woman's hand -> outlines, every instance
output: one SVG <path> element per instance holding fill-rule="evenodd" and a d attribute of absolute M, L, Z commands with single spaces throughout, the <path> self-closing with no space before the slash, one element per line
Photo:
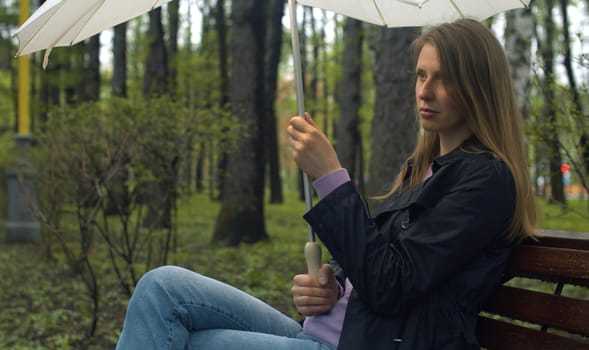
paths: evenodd
<path fill-rule="evenodd" d="M 317 279 L 307 274 L 296 275 L 293 279 L 293 285 L 292 289 L 293 301 L 299 313 L 305 316 L 315 316 L 327 313 L 331 310 L 337 301 L 338 297 L 338 285 L 333 268 L 328 264 L 324 264 L 317 273 Z"/>
<path fill-rule="evenodd" d="M 308 114 L 306 113 L 304 118 L 299 116 L 292 117 L 287 130 L 289 137 L 289 145 L 293 153 L 294 159 L 298 166 L 314 180 L 330 172 L 342 167 L 336 154 L 335 150 L 325 135 L 312 120 Z"/>

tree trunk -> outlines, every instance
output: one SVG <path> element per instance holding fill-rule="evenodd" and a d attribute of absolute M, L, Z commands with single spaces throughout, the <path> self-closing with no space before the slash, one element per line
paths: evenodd
<path fill-rule="evenodd" d="M 328 52 L 327 48 L 325 28 L 327 24 L 327 18 L 326 11 L 322 11 L 322 25 L 320 30 L 321 50 L 322 56 L 321 58 L 323 75 L 322 84 L 322 99 L 323 131 L 328 137 L 330 133 L 329 124 L 329 92 L 330 94 L 329 85 L 329 81 L 327 72 L 328 62 Z"/>
<path fill-rule="evenodd" d="M 201 141 L 199 147 L 196 160 L 195 183 L 197 192 L 202 192 L 205 188 L 204 182 L 205 178 L 205 165 L 208 165 L 208 187 L 210 199 L 215 200 L 215 191 L 220 193 L 220 189 L 215 184 L 217 174 L 214 168 L 214 152 L 210 143 Z M 212 6 L 209 0 L 205 0 L 199 6 L 199 10 L 202 16 L 200 33 L 201 37 L 201 43 L 196 51 L 197 53 L 206 64 L 206 69 L 213 69 L 209 63 L 211 58 L 213 49 L 217 50 L 218 48 L 210 43 L 213 36 L 211 32 L 218 19 L 216 11 Z M 209 94 L 205 97 L 201 91 L 198 95 L 203 101 L 198 102 L 198 104 L 205 104 L 206 108 L 211 109 L 215 102 Z M 216 6 L 222 5 L 223 0 L 218 0 Z M 224 21 L 224 17 L 220 21 Z M 214 36 L 218 39 L 218 35 Z"/>
<path fill-rule="evenodd" d="M 586 178 L 589 173 L 589 145 L 588 141 L 589 136 L 586 131 L 586 119 L 585 110 L 581 101 L 580 95 L 578 90 L 572 63 L 571 41 L 569 31 L 568 0 L 560 0 L 560 9 L 563 20 L 563 46 L 564 54 L 563 65 L 565 66 L 566 74 L 569 84 L 569 91 L 573 104 L 572 114 L 576 123 L 575 127 L 580 133 L 580 138 L 577 133 L 575 137 L 579 137 L 579 143 L 578 148 L 580 157 L 579 162 L 573 162 L 580 165 L 572 168 L 579 176 L 581 183 L 585 189 L 589 191 L 589 185 Z"/>
<path fill-rule="evenodd" d="M 531 44 L 534 34 L 534 21 L 530 7 L 525 9 L 517 9 L 506 12 L 505 39 L 505 45 L 506 53 L 512 69 L 512 77 L 514 84 L 516 96 L 519 108 L 525 122 L 529 119 L 530 111 L 531 63 Z M 532 175 L 537 193 L 541 193 L 542 189 L 538 188 L 540 172 L 538 168 L 535 167 Z"/>
<path fill-rule="evenodd" d="M 545 128 L 543 136 L 548 147 L 549 155 L 549 173 L 551 189 L 551 199 L 556 202 L 566 206 L 566 199 L 564 194 L 563 175 L 560 170 L 562 161 L 560 151 L 559 135 L 555 95 L 554 51 L 555 27 L 553 20 L 553 0 L 546 0 L 543 18 L 543 24 L 545 32 L 545 37 L 543 41 L 539 40 L 539 47 L 544 66 L 544 79 L 542 82 L 542 90 L 544 97 L 543 118 L 546 122 Z"/>
<path fill-rule="evenodd" d="M 375 54 L 374 74 L 375 84 L 375 103 L 371 137 L 371 157 L 367 187 L 367 193 L 371 195 L 382 194 L 388 192 L 403 163 L 415 146 L 418 133 L 418 127 L 415 113 L 415 106 L 414 83 L 415 79 L 414 70 L 409 60 L 408 49 L 417 32 L 415 28 L 396 28 L 390 29 L 380 28 L 377 34 L 374 46 Z"/>
<path fill-rule="evenodd" d="M 112 96 L 127 97 L 127 23 L 125 22 L 114 27 L 113 46 L 113 67 L 112 90 Z"/>
<path fill-rule="evenodd" d="M 168 46 L 169 76 L 170 92 L 175 95 L 177 90 L 177 79 L 178 55 L 178 43 L 179 21 L 179 0 L 173 0 L 167 5 L 169 26 L 168 37 Z"/>
<path fill-rule="evenodd" d="M 231 91 L 230 96 L 232 112 L 238 119 L 243 132 L 236 141 L 235 149 L 229 152 L 227 160 L 227 171 L 223 191 L 223 198 L 212 241 L 222 241 L 231 246 L 244 242 L 251 243 L 267 238 L 264 219 L 264 116 L 264 63 L 265 51 L 264 47 L 266 20 L 266 0 L 243 0 L 232 2 L 232 19 L 233 27 L 231 45 L 232 55 L 240 60 L 232 60 Z"/>
<path fill-rule="evenodd" d="M 160 164 L 155 167 L 150 167 L 150 163 L 145 165 L 156 178 L 155 182 L 147 186 L 146 195 L 147 211 L 142 225 L 153 229 L 166 228 L 171 228 L 172 219 L 171 215 L 174 198 L 174 193 L 177 175 L 175 172 L 175 155 L 168 155 L 168 164 Z M 146 97 L 157 95 L 162 95 L 168 93 L 168 63 L 162 21 L 161 6 L 149 12 L 149 22 L 150 26 L 148 35 L 149 47 L 145 65 L 143 92 Z M 160 171 L 165 168 L 167 171 Z"/>
<path fill-rule="evenodd" d="M 221 81 L 220 84 L 220 106 L 223 110 L 228 106 L 229 100 L 229 85 L 228 62 L 227 33 L 227 29 L 225 11 L 225 0 L 217 0 L 215 14 L 215 24 L 217 32 L 218 47 L 219 53 L 219 72 Z M 226 172 L 228 155 L 226 150 L 227 142 L 223 139 L 219 141 L 219 159 L 217 165 L 217 188 L 219 195 L 219 199 L 223 198 L 224 181 Z"/>
<path fill-rule="evenodd" d="M 316 117 L 317 112 L 318 108 L 318 99 L 319 67 L 320 62 L 319 55 L 320 42 L 319 41 L 319 36 L 317 32 L 315 15 L 314 17 L 312 10 L 309 10 L 310 15 L 311 37 L 311 47 L 312 57 L 311 74 L 309 88 L 309 96 L 311 96 L 310 102 L 311 102 L 307 108 L 307 110 L 311 115 Z"/>
<path fill-rule="evenodd" d="M 60 102 L 60 81 L 59 77 L 62 70 L 63 60 L 59 59 L 62 58 L 53 56 L 52 59 L 52 64 L 48 65 L 44 73 L 40 75 L 40 87 L 39 96 L 41 105 L 39 112 L 40 113 L 39 118 L 41 125 L 48 120 L 48 114 L 50 109 L 54 106 L 58 106 Z"/>
<path fill-rule="evenodd" d="M 70 48 L 69 53 L 62 53 L 63 65 L 61 66 L 64 79 L 63 78 L 65 101 L 66 105 L 74 105 L 80 102 L 80 101 L 84 95 L 84 85 L 82 84 L 84 73 L 83 65 L 84 57 L 84 46 L 82 42 Z"/>
<path fill-rule="evenodd" d="M 343 54 L 342 77 L 339 93 L 340 115 L 337 125 L 337 135 L 336 148 L 338 156 L 343 167 L 347 169 L 353 179 L 357 179 L 362 176 L 356 170 L 357 151 L 359 142 L 359 111 L 361 104 L 361 82 L 362 64 L 363 26 L 363 22 L 351 18 L 347 18 L 344 27 L 344 49 Z"/>
<path fill-rule="evenodd" d="M 113 73 L 111 85 L 111 92 L 113 96 L 123 98 L 127 97 L 127 28 L 127 23 L 125 22 L 114 27 L 113 46 Z M 129 174 L 127 170 L 123 167 L 119 174 L 115 175 L 107 186 L 110 187 L 110 193 L 105 210 L 105 215 L 123 215 L 128 211 L 130 203 L 130 196 L 129 189 L 126 184 Z"/>
<path fill-rule="evenodd" d="M 336 29 L 334 34 L 333 45 L 335 49 L 335 54 L 330 63 L 337 67 L 342 66 L 342 55 L 338 53 L 343 45 L 342 42 L 342 38 L 341 31 Z M 325 123 L 326 127 L 325 130 L 331 129 L 332 131 L 331 136 L 333 140 L 337 140 L 337 135 L 336 122 L 335 118 L 332 118 L 330 113 L 330 115 L 326 115 L 326 119 Z M 340 92 L 341 77 L 333 77 L 332 88 L 333 94 L 336 95 L 338 90 Z M 333 20 L 335 23 L 336 28 L 341 27 L 341 22 L 339 19 L 339 15 L 335 14 L 334 13 Z"/>
<path fill-rule="evenodd" d="M 280 175 L 280 165 L 277 129 L 277 117 L 275 113 L 275 104 L 277 92 L 277 88 L 278 68 L 280 60 L 282 44 L 282 20 L 284 13 L 284 0 L 271 0 L 269 3 L 269 17 L 267 35 L 266 76 L 265 86 L 266 92 L 265 104 L 266 132 L 267 141 L 266 152 L 268 166 L 270 197 L 270 203 L 283 203 L 282 183 Z"/>
<path fill-rule="evenodd" d="M 202 193 L 204 189 L 204 172 L 206 149 L 206 142 L 200 142 L 198 149 L 197 155 L 195 175 L 195 184 L 196 192 Z M 209 174 L 209 178 L 213 175 Z"/>
<path fill-rule="evenodd" d="M 531 43 L 533 36 L 534 25 L 531 10 L 531 8 L 525 9 L 518 9 L 506 12 L 505 43 L 507 56 L 512 68 L 512 76 L 515 88 L 517 100 L 523 117 L 527 120 L 529 116 L 530 103 L 531 61 Z"/>
<path fill-rule="evenodd" d="M 220 101 L 221 107 L 225 107 L 229 101 L 229 90 L 228 59 L 227 36 L 227 28 L 225 16 L 225 0 L 218 0 L 216 5 L 215 20 L 215 24 L 217 32 L 219 55 L 219 71 L 221 79 L 220 90 Z"/>
<path fill-rule="evenodd" d="M 143 86 L 143 91 L 144 95 L 160 95 L 168 92 L 168 62 L 166 48 L 164 42 L 164 32 L 162 22 L 161 6 L 149 12 L 149 34 L 148 32 L 149 47 L 148 54 L 146 59 Z"/>
<path fill-rule="evenodd" d="M 356 185 L 360 193 L 364 193 L 365 189 L 365 165 L 363 148 L 363 138 L 361 133 L 358 133 L 358 138 L 356 154 L 356 163 L 355 161 L 358 176 L 356 178 Z"/>
<path fill-rule="evenodd" d="M 99 99 L 100 91 L 100 42 L 99 38 L 100 34 L 98 34 L 93 36 L 88 40 L 85 43 L 86 50 L 85 55 L 86 56 L 83 62 L 84 77 L 82 101 L 96 101 Z"/>

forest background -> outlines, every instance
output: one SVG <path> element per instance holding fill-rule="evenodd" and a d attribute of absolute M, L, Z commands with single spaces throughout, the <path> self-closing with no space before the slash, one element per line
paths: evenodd
<path fill-rule="evenodd" d="M 227 281 L 261 298 L 296 318 L 289 294 L 291 275 L 305 271 L 301 250 L 306 238 L 300 174 L 286 146 L 285 126 L 296 110 L 289 35 L 283 0 L 174 0 L 165 6 L 119 26 L 107 34 L 108 46 L 98 35 L 72 47 L 53 49 L 46 71 L 41 68 L 42 53 L 30 55 L 30 146 L 18 148 L 19 130 L 17 44 L 11 35 L 18 26 L 19 4 L 16 0 L 0 0 L 0 169 L 0 180 L 16 168 L 20 180 L 34 184 L 30 209 L 42 227 L 41 239 L 28 243 L 2 242 L 0 246 L 0 349 L 112 349 L 120 331 L 126 303 L 141 275 L 151 268 L 173 262 Z M 334 143 L 342 164 L 348 169 L 360 191 L 368 196 L 385 192 L 414 144 L 418 133 L 413 94 L 414 75 L 407 59 L 407 48 L 420 28 L 384 29 L 323 11 L 300 7 L 298 16 L 303 64 L 306 108 Z M 573 231 L 589 231 L 587 198 L 589 162 L 589 105 L 588 0 L 533 1 L 528 9 L 515 10 L 485 21 L 505 45 L 526 126 L 530 170 L 542 208 L 542 228 Z M 0 221 L 6 221 L 7 203 L 6 186 L 0 188 Z M 33 10 L 43 2 L 30 2 Z"/>

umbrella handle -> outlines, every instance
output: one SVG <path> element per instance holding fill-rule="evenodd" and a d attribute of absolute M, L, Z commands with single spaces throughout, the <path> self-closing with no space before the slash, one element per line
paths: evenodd
<path fill-rule="evenodd" d="M 307 242 L 304 249 L 307 266 L 308 274 L 315 278 L 317 277 L 317 273 L 321 266 L 322 253 L 321 248 L 319 244 L 315 242 Z"/>

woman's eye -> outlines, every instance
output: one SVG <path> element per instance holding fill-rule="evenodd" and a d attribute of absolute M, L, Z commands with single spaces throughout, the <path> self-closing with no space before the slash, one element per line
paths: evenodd
<path fill-rule="evenodd" d="M 425 73 L 426 72 L 421 71 L 417 71 L 416 74 L 417 74 L 417 78 L 421 80 L 425 80 L 427 77 Z"/>

